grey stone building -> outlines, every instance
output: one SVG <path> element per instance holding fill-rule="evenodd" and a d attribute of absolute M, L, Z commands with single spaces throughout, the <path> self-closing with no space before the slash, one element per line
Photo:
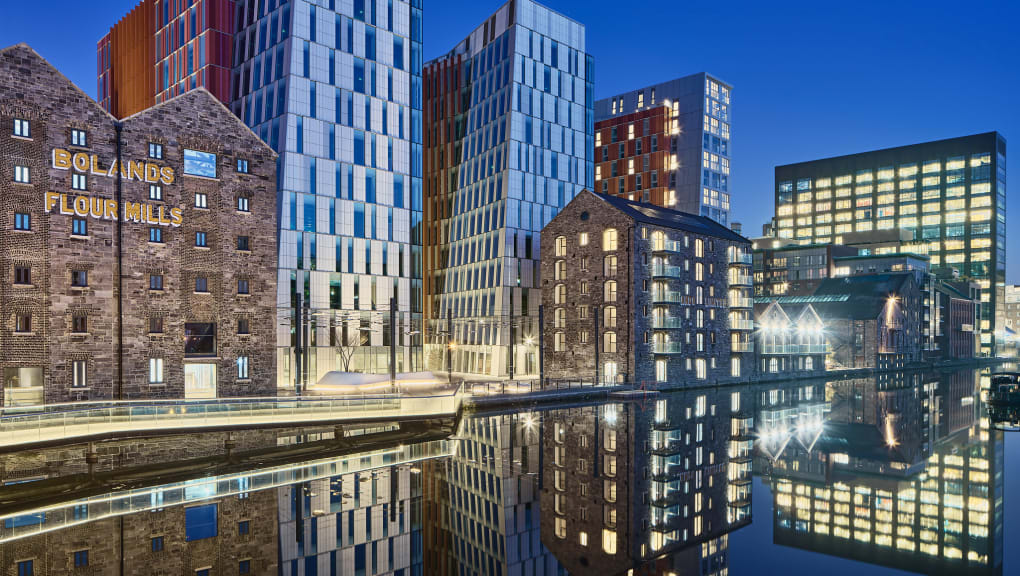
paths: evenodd
<path fill-rule="evenodd" d="M 748 374 L 753 362 L 750 241 L 708 218 L 585 191 L 577 196 L 543 229 L 541 247 L 544 323 L 543 327 L 544 371 L 546 381 L 579 380 L 606 382 L 705 382 Z"/>
<path fill-rule="evenodd" d="M 276 284 L 276 154 L 205 90 L 196 90 L 118 122 L 28 46 L 18 45 L 0 51 L 0 329 L 0 366 L 5 404 L 32 404 L 104 399 L 228 397 L 275 394 Z"/>

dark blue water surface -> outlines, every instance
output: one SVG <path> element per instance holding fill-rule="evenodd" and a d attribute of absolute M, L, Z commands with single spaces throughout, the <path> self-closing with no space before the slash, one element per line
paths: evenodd
<path fill-rule="evenodd" d="M 517 406 L 472 412 L 452 421 L 394 422 L 133 439 L 0 455 L 0 561 L 6 574 L 273 574 L 294 575 L 542 574 L 851 575 L 935 574 L 990 575 L 1019 573 L 1016 498 L 1020 475 L 1011 473 L 1020 457 L 1020 433 L 1003 431 L 981 400 L 989 370 L 891 373 L 868 378 L 753 384 L 581 401 L 569 405 Z"/>

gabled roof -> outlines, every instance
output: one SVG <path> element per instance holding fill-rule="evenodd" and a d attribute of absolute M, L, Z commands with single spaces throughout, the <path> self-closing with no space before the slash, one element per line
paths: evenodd
<path fill-rule="evenodd" d="M 661 207 L 646 203 L 630 201 L 620 197 L 596 193 L 587 191 L 597 198 L 605 202 L 610 206 L 622 212 L 635 221 L 653 225 L 683 230 L 696 234 L 711 236 L 735 242 L 750 244 L 750 240 L 717 222 L 706 217 Z"/>
<path fill-rule="evenodd" d="M 881 313 L 891 295 L 900 293 L 904 288 L 904 284 L 913 281 L 913 272 L 874 274 L 827 279 L 821 282 L 814 294 L 814 297 L 839 296 L 839 302 L 820 302 L 815 304 L 815 308 L 824 315 L 856 319 L 874 319 Z"/>

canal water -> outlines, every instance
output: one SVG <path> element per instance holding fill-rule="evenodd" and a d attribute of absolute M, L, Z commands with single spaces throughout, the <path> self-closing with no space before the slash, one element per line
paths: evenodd
<path fill-rule="evenodd" d="M 140 574 L 427 575 L 658 574 L 699 575 L 1020 574 L 1017 550 L 1019 475 L 1011 472 L 1020 457 L 1020 437 L 990 419 L 980 396 L 987 372 L 962 370 L 950 372 L 884 374 L 870 378 L 787 382 L 689 390 L 584 403 L 474 413 L 449 422 L 377 423 L 364 427 L 263 430 L 248 433 L 135 439 L 0 455 L 0 563 L 4 574 Z"/>

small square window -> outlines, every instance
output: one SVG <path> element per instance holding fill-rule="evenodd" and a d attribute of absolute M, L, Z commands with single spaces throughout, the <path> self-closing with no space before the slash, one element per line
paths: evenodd
<path fill-rule="evenodd" d="M 88 287 L 88 272 L 84 270 L 71 270 L 71 285 L 75 287 Z"/>
<path fill-rule="evenodd" d="M 16 165 L 14 168 L 14 181 L 18 183 L 22 183 L 26 184 L 31 183 L 30 170 L 28 166 Z"/>
<path fill-rule="evenodd" d="M 149 290 L 163 290 L 164 283 L 163 281 L 164 277 L 160 274 L 151 274 L 150 279 Z"/>
<path fill-rule="evenodd" d="M 248 173 L 249 169 L 248 160 L 239 158 L 237 160 L 237 173 Z"/>
<path fill-rule="evenodd" d="M 164 332 L 164 321 L 163 317 L 159 316 L 154 316 L 149 318 L 149 334 L 160 334 Z"/>
<path fill-rule="evenodd" d="M 163 230 L 159 228 L 149 228 L 149 242 L 154 243 L 163 243 Z"/>
<path fill-rule="evenodd" d="M 153 184 L 149 186 L 149 200 L 163 201 L 162 190 L 162 186 Z"/>
<path fill-rule="evenodd" d="M 27 138 L 31 138 L 30 122 L 27 120 L 15 118 L 13 124 L 13 135 L 20 137 Z"/>
<path fill-rule="evenodd" d="M 72 129 L 71 134 L 71 143 L 73 146 L 86 147 L 88 144 L 87 133 L 83 130 Z"/>
<path fill-rule="evenodd" d="M 237 282 L 237 290 L 238 294 L 250 294 L 249 280 L 245 279 L 239 279 Z"/>
<path fill-rule="evenodd" d="M 249 203 L 249 197 L 241 195 L 243 196 L 238 196 L 237 201 L 237 207 L 238 211 L 245 212 L 250 212 Z"/>
<path fill-rule="evenodd" d="M 88 230 L 87 221 L 84 219 L 76 218 L 72 220 L 72 235 L 79 236 L 88 236 Z"/>
<path fill-rule="evenodd" d="M 75 551 L 73 555 L 74 559 L 74 567 L 85 567 L 89 565 L 89 550 L 78 550 L 80 551 Z"/>
<path fill-rule="evenodd" d="M 238 535 L 246 535 L 250 533 L 250 521 L 246 520 L 238 522 Z"/>
<path fill-rule="evenodd" d="M 72 189 L 79 190 L 87 190 L 88 188 L 87 179 L 86 175 L 82 174 L 74 173 L 72 176 Z"/>
<path fill-rule="evenodd" d="M 34 560 L 24 560 L 17 563 L 18 572 L 18 576 L 34 576 Z"/>
<path fill-rule="evenodd" d="M 208 247 L 207 240 L 207 236 L 206 232 L 196 232 L 195 241 L 195 247 Z"/>
<path fill-rule="evenodd" d="M 16 315 L 15 322 L 15 332 L 24 333 L 29 333 L 32 329 L 32 318 L 30 313 L 20 313 Z"/>
<path fill-rule="evenodd" d="M 153 143 L 149 142 L 149 157 L 155 159 L 163 159 L 163 144 Z"/>
<path fill-rule="evenodd" d="M 250 251 L 250 245 L 249 236 L 237 236 L 237 250 L 242 251 Z"/>
<path fill-rule="evenodd" d="M 195 193 L 195 207 L 200 208 L 207 208 L 208 206 L 207 199 L 207 195 L 204 193 Z"/>
<path fill-rule="evenodd" d="M 237 334 L 250 334 L 250 320 L 247 318 L 239 318 L 238 323 Z"/>
<path fill-rule="evenodd" d="M 27 266 L 16 266 L 14 269 L 14 284 L 27 285 L 31 285 L 31 268 Z"/>
<path fill-rule="evenodd" d="M 83 334 L 88 332 L 87 323 L 87 316 L 83 314 L 77 314 L 72 317 L 72 332 L 74 333 Z"/>
<path fill-rule="evenodd" d="M 208 288 L 207 277 L 195 277 L 195 292 L 205 293 L 208 292 Z"/>
<path fill-rule="evenodd" d="M 240 560 L 238 569 L 240 574 L 250 574 L 251 565 L 251 560 Z"/>
<path fill-rule="evenodd" d="M 151 548 L 152 552 L 159 552 L 164 550 L 164 540 L 162 536 L 158 536 L 151 539 Z"/>
<path fill-rule="evenodd" d="M 27 213 L 15 213 L 15 230 L 22 230 L 26 231 L 31 230 L 31 215 Z"/>

